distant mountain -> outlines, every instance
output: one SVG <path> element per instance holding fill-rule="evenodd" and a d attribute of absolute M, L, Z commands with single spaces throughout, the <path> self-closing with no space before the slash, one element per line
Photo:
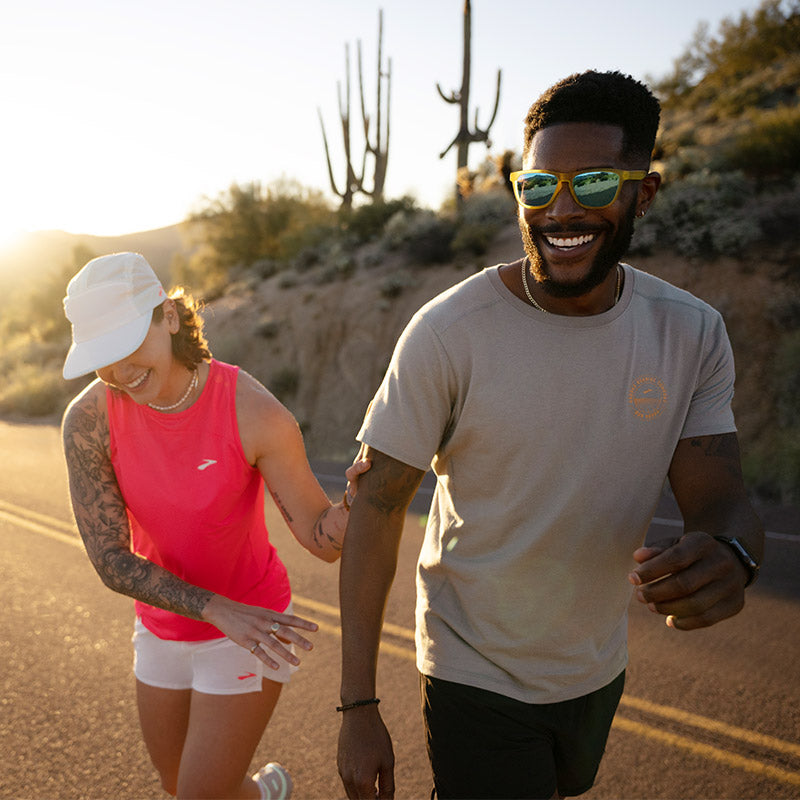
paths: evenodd
<path fill-rule="evenodd" d="M 169 282 L 170 267 L 173 257 L 188 250 L 182 239 L 179 224 L 163 228 L 111 237 L 96 236 L 85 234 L 74 234 L 56 230 L 34 232 L 26 235 L 13 246 L 0 250 L 0 292 L 4 293 L 33 278 L 60 270 L 73 261 L 73 252 L 76 247 L 83 246 L 96 256 L 113 252 L 132 251 L 143 253 L 164 282 Z"/>

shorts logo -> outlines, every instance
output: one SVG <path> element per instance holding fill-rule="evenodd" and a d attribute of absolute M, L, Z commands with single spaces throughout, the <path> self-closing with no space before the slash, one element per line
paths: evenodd
<path fill-rule="evenodd" d="M 628 393 L 628 401 L 632 408 L 635 415 L 646 420 L 651 420 L 659 416 L 667 401 L 667 393 L 664 385 L 661 380 L 651 376 L 644 376 L 635 380 Z"/>
<path fill-rule="evenodd" d="M 245 674 L 238 676 L 238 680 L 244 680 L 253 677 L 255 677 L 255 673 L 250 672 Z"/>

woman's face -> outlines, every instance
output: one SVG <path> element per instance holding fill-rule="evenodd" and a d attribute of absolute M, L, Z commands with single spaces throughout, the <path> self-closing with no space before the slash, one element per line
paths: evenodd
<path fill-rule="evenodd" d="M 138 349 L 128 357 L 95 371 L 97 376 L 105 383 L 127 393 L 134 401 L 140 404 L 165 402 L 177 391 L 183 391 L 186 378 L 186 370 L 173 358 L 171 335 L 178 332 L 179 324 L 177 314 L 173 301 L 167 300 L 164 304 L 164 315 L 160 322 L 153 321 L 144 340 Z"/>

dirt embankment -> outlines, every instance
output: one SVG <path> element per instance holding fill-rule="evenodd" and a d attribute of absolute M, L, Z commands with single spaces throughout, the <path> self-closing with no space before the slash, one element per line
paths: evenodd
<path fill-rule="evenodd" d="M 220 358 L 241 364 L 280 396 L 302 425 L 310 457 L 320 459 L 349 458 L 355 451 L 355 436 L 367 406 L 382 377 L 397 338 L 415 310 L 438 293 L 486 265 L 513 260 L 522 254 L 517 226 L 508 227 L 481 260 L 468 264 L 413 268 L 397 253 L 378 255 L 368 248 L 357 255 L 358 268 L 346 277 L 326 277 L 325 264 L 298 273 L 281 273 L 266 280 L 232 288 L 228 295 L 209 305 L 207 329 L 214 353 Z M 628 258 L 632 264 L 688 290 L 720 309 L 725 318 L 737 360 L 736 416 L 744 451 L 774 425 L 772 361 L 780 331 L 774 312 L 776 300 L 791 292 L 800 298 L 800 289 L 787 281 L 784 268 L 729 259 L 695 262 L 671 254 Z"/>

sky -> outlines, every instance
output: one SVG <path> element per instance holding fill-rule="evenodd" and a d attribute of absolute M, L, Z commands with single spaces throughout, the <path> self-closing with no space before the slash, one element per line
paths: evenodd
<path fill-rule="evenodd" d="M 383 10 L 384 69 L 391 58 L 390 140 L 385 195 L 390 198 L 411 194 L 423 205 L 436 209 L 452 191 L 456 161 L 455 148 L 439 159 L 458 129 L 458 106 L 445 103 L 436 91 L 437 82 L 448 95 L 461 85 L 463 0 L 68 0 L 27 0 L 9 5 L 0 16 L 0 247 L 22 232 L 55 229 L 104 237 L 174 225 L 235 184 L 257 181 L 266 186 L 287 177 L 332 199 L 317 110 L 323 114 L 336 178 L 340 184 L 345 170 L 336 85 L 345 81 L 345 43 L 351 50 L 351 114 L 357 161 L 362 153 L 355 44 L 361 40 L 366 107 L 375 115 L 379 8 Z M 703 20 L 715 34 L 721 19 L 757 9 L 760 0 L 638 0 L 547 2 L 540 0 L 472 0 L 472 82 L 469 118 L 485 128 L 493 109 L 498 68 L 502 71 L 500 106 L 490 133 L 492 147 L 470 145 L 470 167 L 475 168 L 489 154 L 520 149 L 524 116 L 533 99 L 558 79 L 586 69 L 616 69 L 640 79 L 666 76 Z"/>

